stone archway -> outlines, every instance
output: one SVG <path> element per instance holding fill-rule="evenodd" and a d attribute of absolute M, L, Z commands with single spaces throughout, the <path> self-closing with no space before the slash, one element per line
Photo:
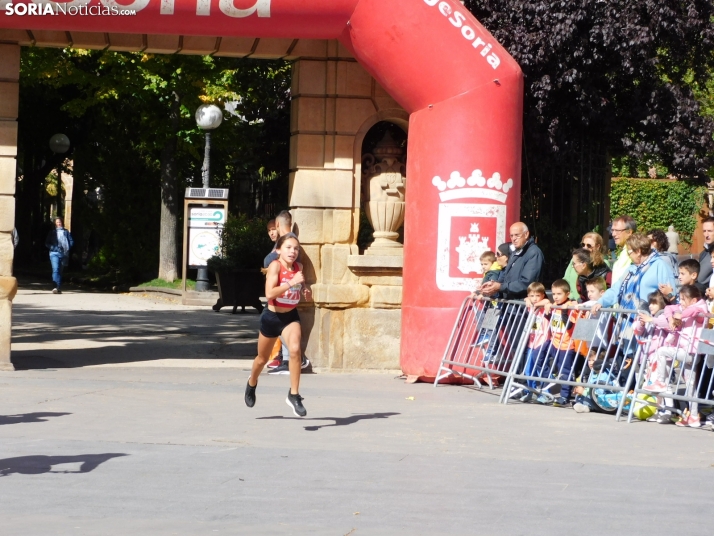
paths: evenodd
<path fill-rule="evenodd" d="M 110 0 L 72 0 L 71 7 L 134 9 L 135 16 L 71 16 L 13 17 L 0 9 L 1 40 L 6 43 L 37 42 L 37 36 L 61 43 L 71 31 L 77 42 L 92 41 L 95 47 L 104 47 L 120 34 L 144 51 L 154 46 L 182 52 L 189 43 L 201 44 L 207 54 L 230 48 L 238 54 L 259 54 L 260 37 L 285 50 L 284 56 L 294 55 L 300 40 L 340 40 L 336 55 L 318 59 L 325 63 L 351 55 L 410 116 L 407 212 L 405 228 L 404 278 L 400 368 L 409 375 L 434 376 L 457 310 L 467 290 L 476 284 L 473 275 L 453 274 L 452 222 L 467 217 L 489 230 L 491 244 L 504 241 L 504 228 L 519 217 L 521 138 L 523 81 L 519 66 L 457 0 L 311 0 L 308 6 L 296 0 L 138 0 L 122 6 Z M 297 208 L 314 206 L 315 200 L 338 211 L 354 208 L 354 181 L 334 166 L 315 169 L 299 160 L 302 154 L 311 154 L 310 143 L 319 143 L 320 135 L 294 136 L 296 170 L 291 179 L 291 196 Z M 14 218 L 12 163 L 3 162 L 0 184 L 0 278 L 0 359 L 9 364 L 10 301 L 15 283 L 10 270 L 12 254 L 9 236 Z M 0 75 L 3 94 L 11 97 L 9 109 L 0 111 L 8 121 L 0 121 L 0 156 L 14 157 L 16 126 L 12 124 L 12 103 L 17 101 L 16 52 L 8 51 Z M 345 127 L 348 138 L 356 135 L 353 124 L 340 120 L 364 113 L 350 108 L 364 104 L 332 98 L 340 92 L 334 78 L 325 82 L 335 93 L 327 93 L 325 115 L 334 118 L 335 131 L 323 135 L 323 144 L 333 139 L 332 153 L 337 155 Z M 309 46 L 298 56 L 309 61 Z M 47 1 L 42 3 L 58 10 L 60 4 Z M 301 197 L 304 185 L 313 194 Z M 151 34 L 159 29 L 164 35 Z"/>

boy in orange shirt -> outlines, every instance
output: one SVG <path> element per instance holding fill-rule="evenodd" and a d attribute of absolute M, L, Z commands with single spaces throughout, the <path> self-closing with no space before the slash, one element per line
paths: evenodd
<path fill-rule="evenodd" d="M 567 307 L 578 305 L 575 301 L 569 302 L 570 284 L 562 278 L 553 282 L 551 289 L 554 303 L 544 300 L 535 305 L 543 305 L 545 317 L 549 319 L 550 338 L 544 351 L 539 353 L 535 368 L 535 374 L 541 377 L 549 377 L 552 370 L 563 380 L 572 380 L 571 374 L 576 355 L 576 351 L 572 336 L 576 321 L 580 316 L 580 311 L 574 310 L 552 309 L 553 306 Z M 570 407 L 571 385 L 562 385 L 560 395 L 553 400 L 553 405 L 557 407 Z M 544 404 L 549 402 L 550 398 L 545 395 L 539 395 L 537 402 Z M 552 358 L 553 363 L 552 367 L 547 367 Z"/>

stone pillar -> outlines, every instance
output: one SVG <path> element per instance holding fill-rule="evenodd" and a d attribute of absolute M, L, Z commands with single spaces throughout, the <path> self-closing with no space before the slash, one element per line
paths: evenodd
<path fill-rule="evenodd" d="M 334 370 L 372 368 L 398 369 L 400 300 L 402 287 L 388 288 L 389 284 L 401 283 L 401 277 L 364 277 L 349 266 L 349 259 L 360 256 L 356 243 L 360 214 L 362 140 L 367 130 L 377 122 L 397 114 L 404 120 L 406 114 L 398 105 L 354 59 L 342 45 L 335 41 L 313 42 L 309 53 L 301 52 L 301 57 L 294 63 L 292 85 L 290 172 L 290 206 L 302 246 L 301 258 L 305 266 L 306 279 L 313 287 L 314 304 L 300 307 L 305 352 L 316 366 Z"/>
<path fill-rule="evenodd" d="M 11 234 L 14 227 L 15 213 L 15 178 L 17 146 L 17 122 L 19 94 L 20 45 L 0 44 L 0 370 L 14 370 L 10 360 L 11 338 L 11 315 L 12 301 L 17 290 L 17 281 L 12 275 L 12 266 L 14 251 Z"/>

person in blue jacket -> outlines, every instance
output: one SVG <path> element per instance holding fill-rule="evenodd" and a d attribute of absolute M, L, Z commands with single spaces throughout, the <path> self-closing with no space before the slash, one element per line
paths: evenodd
<path fill-rule="evenodd" d="M 53 294 L 61 294 L 61 275 L 63 270 L 69 263 L 69 254 L 70 250 L 73 246 L 73 239 L 71 233 L 63 227 L 63 222 L 62 218 L 58 217 L 54 219 L 55 228 L 48 233 L 45 244 L 49 251 L 50 262 L 52 266 Z"/>
<path fill-rule="evenodd" d="M 602 307 L 611 307 L 617 304 L 620 308 L 630 310 L 645 309 L 648 303 L 648 296 L 659 289 L 659 284 L 667 284 L 676 289 L 676 282 L 669 262 L 653 249 L 649 237 L 639 233 L 634 233 L 626 241 L 625 248 L 632 261 L 627 271 L 618 281 L 614 281 L 611 288 L 606 291 L 593 308 L 593 312 Z"/>
<path fill-rule="evenodd" d="M 669 261 L 665 260 L 652 246 L 651 239 L 640 233 L 634 233 L 625 241 L 625 249 L 632 262 L 622 277 L 613 284 L 591 308 L 591 315 L 595 315 L 602 307 L 610 308 L 616 306 L 622 310 L 648 310 L 649 295 L 659 290 L 659 284 L 669 284 L 673 289 L 676 282 Z M 619 351 L 611 366 L 611 373 L 618 378 L 618 383 L 624 387 L 629 375 L 623 370 L 631 365 L 637 350 L 636 338 L 630 330 L 636 315 L 629 315 L 617 321 L 620 334 Z"/>
<path fill-rule="evenodd" d="M 491 281 L 481 286 L 481 293 L 487 296 L 498 297 L 508 299 L 522 299 L 526 297 L 528 286 L 532 283 L 540 280 L 544 262 L 543 254 L 533 239 L 526 224 L 522 222 L 516 222 L 510 228 L 511 247 L 512 251 L 507 265 L 500 275 L 498 281 Z"/>

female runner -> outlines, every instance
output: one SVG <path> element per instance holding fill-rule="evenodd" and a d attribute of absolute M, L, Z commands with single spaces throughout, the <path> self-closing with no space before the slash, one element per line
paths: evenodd
<path fill-rule="evenodd" d="M 290 352 L 289 368 L 291 385 L 286 401 L 296 416 L 304 417 L 307 413 L 302 403 L 303 398 L 299 394 L 299 386 L 301 370 L 301 330 L 300 319 L 296 307 L 300 300 L 301 289 L 306 300 L 310 299 L 311 291 L 305 282 L 301 264 L 296 261 L 300 248 L 298 239 L 292 232 L 280 237 L 275 245 L 279 258 L 270 264 L 266 276 L 266 296 L 269 305 L 261 314 L 258 347 L 258 355 L 253 362 L 251 374 L 247 383 L 245 394 L 245 402 L 248 407 L 253 407 L 256 401 L 256 389 L 259 375 L 269 360 L 276 339 L 282 336 Z"/>

